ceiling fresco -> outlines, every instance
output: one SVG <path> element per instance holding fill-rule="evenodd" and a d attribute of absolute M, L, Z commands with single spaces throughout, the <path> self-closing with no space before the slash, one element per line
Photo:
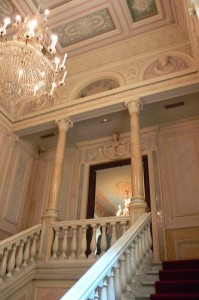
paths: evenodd
<path fill-rule="evenodd" d="M 62 25 L 53 29 L 53 33 L 57 34 L 60 38 L 60 44 L 63 48 L 71 45 L 72 44 L 80 42 L 85 40 L 105 33 L 115 29 L 115 26 L 111 17 L 109 13 L 108 9 L 103 9 L 84 16 L 75 20 Z"/>
<path fill-rule="evenodd" d="M 158 14 L 158 12 L 155 0 L 126 0 L 133 20 L 133 22 L 137 22 L 153 16 Z"/>

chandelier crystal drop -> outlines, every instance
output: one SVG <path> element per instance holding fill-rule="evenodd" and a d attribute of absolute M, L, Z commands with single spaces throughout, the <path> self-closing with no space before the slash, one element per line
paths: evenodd
<path fill-rule="evenodd" d="M 57 36 L 53 35 L 50 45 L 46 46 L 47 29 L 46 25 L 47 17 L 50 11 L 46 10 L 43 14 L 39 14 L 39 7 L 37 14 L 33 17 L 26 17 L 23 21 L 21 16 L 17 15 L 12 26 L 16 32 L 12 40 L 7 40 L 6 35 L 8 26 L 11 22 L 10 18 L 5 18 L 3 26 L 0 29 L 0 102 L 3 102 L 8 105 L 36 101 L 38 102 L 43 96 L 52 96 L 55 89 L 64 84 L 67 73 L 65 69 L 65 65 L 67 57 L 67 52 L 61 62 L 58 57 L 55 57 L 56 50 Z"/>

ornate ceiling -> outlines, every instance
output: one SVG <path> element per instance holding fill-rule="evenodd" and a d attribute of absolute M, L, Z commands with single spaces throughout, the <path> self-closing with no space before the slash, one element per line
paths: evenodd
<path fill-rule="evenodd" d="M 2 0 L 0 4 L 0 22 L 2 23 L 5 16 L 13 17 L 18 13 L 24 17 L 28 15 L 34 15 L 37 11 L 38 5 L 41 4 L 41 10 L 48 8 L 50 12 L 48 19 L 48 33 L 47 42 L 53 33 L 58 34 L 58 54 L 61 58 L 67 51 L 68 55 L 67 69 L 68 75 L 65 86 L 59 89 L 54 98 L 45 97 L 38 103 L 28 103 L 12 107 L 3 105 L 0 98 L 1 113 L 12 125 L 14 131 L 23 135 L 22 130 L 34 127 L 44 129 L 54 126 L 54 119 L 61 117 L 69 116 L 78 121 L 104 114 L 105 110 L 110 113 L 123 109 L 122 103 L 128 100 L 131 95 L 143 98 L 144 103 L 148 104 L 156 101 L 160 101 L 184 94 L 190 93 L 189 86 L 194 85 L 191 91 L 195 92 L 199 90 L 198 86 L 197 59 L 196 55 L 198 48 L 196 38 L 191 32 L 193 25 L 187 12 L 188 5 L 186 0 L 67 0 L 43 0 L 42 4 L 39 0 Z M 9 28 L 9 35 L 13 35 L 13 29 Z"/>

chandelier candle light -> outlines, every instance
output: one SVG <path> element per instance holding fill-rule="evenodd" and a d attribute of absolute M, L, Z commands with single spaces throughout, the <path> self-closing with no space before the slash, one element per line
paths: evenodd
<path fill-rule="evenodd" d="M 55 88 L 65 85 L 64 84 L 67 73 L 65 69 L 65 65 L 67 57 L 67 52 L 64 56 L 61 63 L 59 57 L 56 57 L 52 60 L 51 58 L 55 55 L 56 51 L 57 36 L 53 34 L 50 46 L 46 46 L 45 42 L 47 33 L 46 23 L 49 10 L 45 10 L 43 14 L 39 14 L 40 7 L 40 3 L 37 14 L 33 18 L 27 17 L 22 21 L 21 16 L 17 15 L 12 27 L 17 31 L 12 40 L 7 40 L 6 35 L 8 26 L 11 22 L 10 18 L 5 18 L 3 26 L 0 29 L 0 100 L 7 104 L 15 104 L 33 101 L 39 101 L 44 96 L 52 96 Z"/>

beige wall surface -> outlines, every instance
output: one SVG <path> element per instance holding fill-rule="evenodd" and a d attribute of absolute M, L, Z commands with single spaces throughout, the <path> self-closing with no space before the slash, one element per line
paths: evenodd
<path fill-rule="evenodd" d="M 194 119 L 182 122 L 164 125 L 152 133 L 149 128 L 141 132 L 143 153 L 148 155 L 149 161 L 150 191 L 151 195 L 154 237 L 158 237 L 155 242 L 155 248 L 161 247 L 156 258 L 164 258 L 163 248 L 165 247 L 164 236 L 168 229 L 177 229 L 185 227 L 189 228 L 199 226 L 199 206 L 198 202 L 199 188 L 199 119 Z M 18 231 L 41 222 L 41 218 L 47 207 L 51 177 L 55 151 L 49 151 L 36 156 L 36 151 L 27 143 L 22 142 L 2 127 L 0 133 L 0 145 L 2 155 L 0 159 L 0 177 L 0 201 L 1 205 L 0 218 L 0 223 L 3 238 Z M 60 216 L 61 220 L 72 220 L 86 217 L 89 165 L 105 162 L 111 159 L 103 157 L 103 152 L 96 152 L 100 145 L 109 145 L 112 137 L 102 140 L 97 140 L 72 147 L 66 148 L 59 205 Z M 125 149 L 124 158 L 129 157 L 129 134 L 125 134 L 121 142 L 126 145 Z M 189 253 L 191 248 L 195 243 L 189 244 Z M 176 258 L 181 254 L 175 253 Z M 183 246 L 183 252 L 187 248 Z"/>
<path fill-rule="evenodd" d="M 24 221 L 25 216 L 27 211 L 27 205 L 29 197 L 30 187 L 30 183 L 33 166 L 36 154 L 36 151 L 30 145 L 23 142 L 12 133 L 7 130 L 4 127 L 0 126 L 0 154 L 1 152 L 0 161 L 0 208 L 1 206 L 0 215 L 0 239 L 3 239 L 8 236 L 16 233 L 22 230 L 26 227 Z"/>

